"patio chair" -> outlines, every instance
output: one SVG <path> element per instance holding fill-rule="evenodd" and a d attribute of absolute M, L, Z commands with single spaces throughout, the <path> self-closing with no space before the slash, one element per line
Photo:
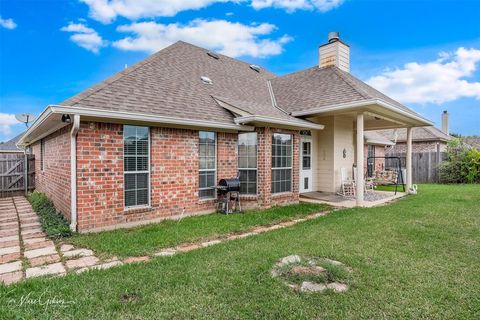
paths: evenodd
<path fill-rule="evenodd" d="M 351 179 L 348 175 L 347 169 L 343 167 L 340 169 L 341 175 L 341 191 L 339 194 L 346 197 L 353 196 L 355 196 L 355 190 L 356 188 L 355 181 Z"/>
<path fill-rule="evenodd" d="M 373 178 L 365 177 L 364 178 L 364 189 L 367 193 L 370 189 L 370 191 L 374 191 L 376 185 L 375 182 Z M 358 180 L 357 173 L 357 168 L 355 167 L 352 169 L 354 170 L 354 174 L 355 180 Z"/>

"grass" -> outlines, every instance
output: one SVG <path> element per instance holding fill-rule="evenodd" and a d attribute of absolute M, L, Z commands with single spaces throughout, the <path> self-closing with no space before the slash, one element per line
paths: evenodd
<path fill-rule="evenodd" d="M 403 319 L 480 319 L 480 185 L 445 186 L 441 185 L 421 185 L 418 195 L 407 197 L 387 206 L 364 209 L 347 209 L 334 212 L 327 216 L 298 224 L 292 227 L 164 258 L 157 258 L 148 263 L 127 265 L 107 270 L 99 270 L 52 279 L 33 279 L 7 287 L 0 287 L 0 318 L 85 319 L 183 319 L 187 318 L 206 319 Z M 298 293 L 286 287 L 280 279 L 270 277 L 270 272 L 273 265 L 281 258 L 291 254 L 332 258 L 342 262 L 353 269 L 351 286 L 346 293 Z"/>
<path fill-rule="evenodd" d="M 272 208 L 264 210 L 249 210 L 242 214 L 233 214 L 229 215 L 213 214 L 203 216 L 189 217 L 178 221 L 172 220 L 165 220 L 160 223 L 129 229 L 121 229 L 89 234 L 78 234 L 66 241 L 80 247 L 87 247 L 93 250 L 100 256 L 116 256 L 120 257 L 145 255 L 152 254 L 161 248 L 173 246 L 178 244 L 247 230 L 257 225 L 266 225 L 294 219 L 325 210 L 329 210 L 330 206 L 323 204 L 302 203 Z"/>
<path fill-rule="evenodd" d="M 384 191 L 395 192 L 395 185 L 377 185 L 375 189 L 375 190 L 380 191 Z M 399 192 L 403 192 L 403 187 L 402 185 L 398 185 L 397 187 L 397 191 Z"/>

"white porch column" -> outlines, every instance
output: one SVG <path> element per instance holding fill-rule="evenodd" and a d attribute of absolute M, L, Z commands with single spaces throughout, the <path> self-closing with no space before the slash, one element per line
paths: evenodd
<path fill-rule="evenodd" d="M 407 131 L 407 140 L 406 161 L 406 176 L 407 174 L 406 180 L 407 190 L 412 187 L 412 128 L 408 126 Z"/>
<path fill-rule="evenodd" d="M 356 127 L 357 125 L 357 137 L 356 146 L 357 150 L 356 154 L 357 154 L 356 160 L 357 168 L 357 176 L 355 177 L 356 187 L 356 206 L 363 206 L 364 196 L 364 116 L 363 112 L 357 114 Z"/>

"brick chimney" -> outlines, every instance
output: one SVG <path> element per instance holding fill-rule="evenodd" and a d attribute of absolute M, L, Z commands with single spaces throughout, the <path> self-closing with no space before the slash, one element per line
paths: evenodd
<path fill-rule="evenodd" d="M 349 73 L 350 65 L 349 67 L 350 53 L 350 47 L 346 44 L 340 40 L 338 32 L 329 32 L 328 37 L 328 43 L 324 44 L 319 47 L 319 67 L 335 66 L 344 71 Z"/>
<path fill-rule="evenodd" d="M 449 134 L 449 115 L 447 111 L 445 109 L 442 114 L 442 131 L 447 134 Z"/>

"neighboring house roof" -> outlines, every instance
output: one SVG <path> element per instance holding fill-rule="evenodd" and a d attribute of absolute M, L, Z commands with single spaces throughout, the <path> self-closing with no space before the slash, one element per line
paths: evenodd
<path fill-rule="evenodd" d="M 16 144 L 20 139 L 22 137 L 23 133 L 22 133 L 7 141 L 6 142 L 0 143 L 0 153 L 22 152 L 23 152 L 23 150 L 18 148 Z"/>
<path fill-rule="evenodd" d="M 355 102 L 366 102 L 378 99 L 386 102 L 412 115 L 420 117 L 417 113 L 373 88 L 349 73 L 341 70 L 333 66 L 321 68 L 317 66 L 311 68 L 276 78 L 271 81 L 275 96 L 278 106 L 291 113 L 306 111 L 313 109 L 321 109 L 324 107 Z"/>
<path fill-rule="evenodd" d="M 465 142 L 466 143 L 472 147 L 478 150 L 480 150 L 480 136 L 468 136 L 470 137 L 465 137 L 463 138 Z"/>
<path fill-rule="evenodd" d="M 388 145 L 395 145 L 395 143 L 376 131 L 365 131 L 364 134 L 364 139 L 366 144 L 375 145 L 387 146 Z"/>
<path fill-rule="evenodd" d="M 427 127 L 416 127 L 412 129 L 412 141 L 420 142 L 437 141 L 441 141 L 446 142 L 452 139 L 452 137 L 446 134 L 439 129 L 433 126 Z M 397 142 L 405 142 L 407 134 L 406 135 L 407 129 L 405 128 L 397 129 Z M 394 140 L 394 129 L 390 129 L 388 130 L 375 130 L 380 134 L 389 139 Z"/>

